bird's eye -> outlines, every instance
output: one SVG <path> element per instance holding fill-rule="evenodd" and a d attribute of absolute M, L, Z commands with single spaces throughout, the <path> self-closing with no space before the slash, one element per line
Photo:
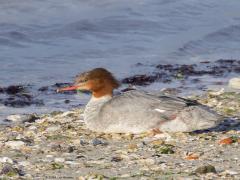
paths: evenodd
<path fill-rule="evenodd" d="M 80 82 L 84 83 L 88 81 L 87 79 L 84 79 Z"/>

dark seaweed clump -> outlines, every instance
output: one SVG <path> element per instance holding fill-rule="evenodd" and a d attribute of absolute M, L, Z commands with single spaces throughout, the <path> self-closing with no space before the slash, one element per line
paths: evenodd
<path fill-rule="evenodd" d="M 207 61 L 203 61 L 198 64 L 159 64 L 155 66 L 155 71 L 151 74 L 150 75 L 144 74 L 140 74 L 128 77 L 122 79 L 122 83 L 130 84 L 134 85 L 145 86 L 155 82 L 169 83 L 175 80 L 185 80 L 192 76 L 193 77 L 207 75 L 215 77 L 224 76 L 230 73 L 239 73 L 240 71 L 240 60 L 226 59 L 221 59 L 214 62 Z M 194 82 L 198 82 L 198 79 L 195 79 Z"/>
<path fill-rule="evenodd" d="M 28 88 L 27 86 L 19 85 L 10 85 L 12 86 L 4 87 L 0 87 L 0 93 L 4 95 L 3 98 L 0 99 L 0 104 L 11 107 L 23 107 L 33 105 L 41 106 L 44 105 L 42 100 L 35 99 L 28 91 L 27 88 Z"/>
<path fill-rule="evenodd" d="M 43 106 L 44 104 L 43 100 L 42 99 L 38 99 L 32 95 L 33 94 L 29 92 L 32 91 L 32 87 L 29 85 L 11 85 L 7 87 L 0 87 L 0 104 L 2 104 L 9 107 L 14 107 L 18 108 L 23 107 L 34 105 L 39 106 Z M 47 86 L 40 87 L 38 90 L 39 93 L 48 95 L 51 94 L 57 94 L 56 89 L 64 87 L 73 85 L 70 83 L 55 83 L 55 84 Z M 68 92 L 63 92 L 63 94 L 70 95 L 78 93 L 75 91 L 66 91 Z M 70 100 L 66 100 L 65 103 L 70 103 Z"/>

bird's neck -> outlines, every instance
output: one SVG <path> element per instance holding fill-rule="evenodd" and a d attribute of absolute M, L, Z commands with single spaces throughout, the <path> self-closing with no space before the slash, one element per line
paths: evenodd
<path fill-rule="evenodd" d="M 113 88 L 110 86 L 105 86 L 92 92 L 92 95 L 95 99 L 102 98 L 110 96 L 111 98 L 113 95 Z"/>
<path fill-rule="evenodd" d="M 86 106 L 84 113 L 84 119 L 86 123 L 91 122 L 97 119 L 98 116 L 100 111 L 101 111 L 101 107 L 113 97 L 109 95 L 106 95 L 98 98 L 92 95 L 91 99 L 90 100 Z"/>

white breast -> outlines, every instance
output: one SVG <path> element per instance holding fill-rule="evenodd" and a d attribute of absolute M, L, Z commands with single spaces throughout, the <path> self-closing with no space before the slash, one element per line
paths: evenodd
<path fill-rule="evenodd" d="M 98 98 L 92 97 L 91 99 L 86 106 L 84 113 L 84 120 L 87 125 L 90 123 L 94 123 L 92 121 L 96 120 L 97 117 L 102 106 L 113 97 L 109 96 L 104 96 L 100 98 Z"/>

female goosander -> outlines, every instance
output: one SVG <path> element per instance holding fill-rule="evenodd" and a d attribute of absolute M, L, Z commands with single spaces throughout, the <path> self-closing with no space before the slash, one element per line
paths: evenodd
<path fill-rule="evenodd" d="M 119 95 L 113 96 L 113 90 L 119 87 L 119 83 L 110 72 L 103 68 L 97 68 L 90 71 L 79 74 L 75 80 L 74 86 L 60 89 L 57 91 L 76 90 L 76 89 L 89 91 L 92 93 L 92 97 L 86 106 L 84 113 L 84 120 L 88 128 L 93 131 L 108 133 L 131 133 L 135 134 L 145 132 L 151 130 L 156 129 L 162 132 L 187 132 L 214 127 L 220 122 L 221 116 L 202 105 L 192 101 L 177 97 L 163 95 L 159 96 L 154 95 L 144 92 L 135 90 L 129 91 Z"/>

